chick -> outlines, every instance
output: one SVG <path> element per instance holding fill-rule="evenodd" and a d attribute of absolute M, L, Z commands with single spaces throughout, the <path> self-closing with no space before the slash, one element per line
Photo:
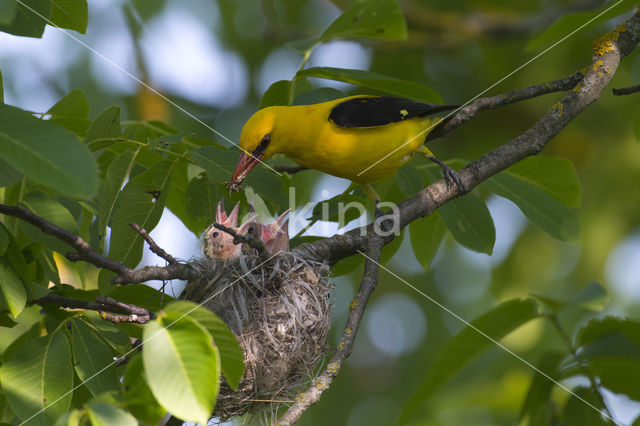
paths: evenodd
<path fill-rule="evenodd" d="M 231 259 L 241 256 L 241 247 L 233 243 L 234 238 L 229 234 L 216 228 L 211 224 L 205 231 L 203 235 L 202 247 L 202 251 L 205 256 L 212 259 Z M 238 226 L 238 217 L 239 203 L 236 204 L 229 215 L 227 216 L 224 206 L 224 201 L 221 199 L 217 206 L 216 212 L 215 223 L 221 224 L 238 232 L 241 232 Z"/>

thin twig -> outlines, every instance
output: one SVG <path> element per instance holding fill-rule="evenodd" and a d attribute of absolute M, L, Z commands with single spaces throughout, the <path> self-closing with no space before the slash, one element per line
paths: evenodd
<path fill-rule="evenodd" d="M 612 89 L 613 94 L 616 95 L 627 95 L 640 92 L 640 84 L 632 86 L 629 87 L 616 89 L 616 88 Z"/>
<path fill-rule="evenodd" d="M 320 375 L 313 379 L 312 385 L 304 392 L 297 395 L 296 400 L 283 415 L 276 424 L 284 426 L 296 423 L 309 406 L 318 401 L 325 390 L 329 388 L 333 380 L 339 373 L 345 361 L 351 354 L 355 340 L 367 303 L 377 284 L 381 251 L 385 241 L 380 237 L 372 233 L 367 237 L 367 242 L 364 272 L 358 293 L 350 303 L 350 311 L 344 331 L 334 354 Z"/>
<path fill-rule="evenodd" d="M 73 299 L 62 296 L 55 293 L 50 293 L 45 296 L 33 302 L 39 304 L 55 304 L 66 308 L 90 310 L 100 312 L 103 319 L 116 323 L 121 322 L 131 322 L 143 324 L 156 317 L 153 312 L 135 305 L 122 302 L 109 297 L 105 297 L 97 296 L 95 302 Z"/>
<path fill-rule="evenodd" d="M 157 244 L 147 232 L 144 228 L 141 228 L 136 222 L 132 222 L 128 225 L 133 229 L 143 237 L 143 238 L 148 244 L 151 251 L 168 262 L 170 264 L 177 264 L 178 262 L 174 257 L 169 254 L 163 249 L 157 245 Z"/>

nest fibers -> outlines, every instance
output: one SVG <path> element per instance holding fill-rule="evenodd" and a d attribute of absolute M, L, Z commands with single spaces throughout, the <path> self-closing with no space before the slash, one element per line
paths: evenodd
<path fill-rule="evenodd" d="M 328 266 L 291 253 L 281 253 L 265 266 L 256 268 L 260 261 L 254 257 L 243 257 L 227 262 L 205 259 L 197 260 L 192 266 L 201 269 L 204 279 L 189 282 L 181 298 L 200 303 L 215 313 L 227 324 L 237 337 L 244 352 L 245 374 L 237 391 L 231 390 L 226 384 L 222 383 L 214 415 L 224 420 L 234 416 L 257 413 L 269 409 L 275 411 L 277 404 L 291 401 L 303 386 L 307 385 L 319 362 L 327 352 L 327 337 L 331 320 L 331 289 L 328 283 Z"/>

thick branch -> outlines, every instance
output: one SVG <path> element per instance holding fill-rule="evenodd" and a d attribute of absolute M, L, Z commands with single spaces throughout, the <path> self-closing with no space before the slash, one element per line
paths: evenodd
<path fill-rule="evenodd" d="M 55 293 L 51 293 L 33 302 L 40 305 L 47 304 L 55 304 L 66 308 L 92 310 L 100 312 L 103 319 L 116 323 L 121 322 L 133 322 L 143 324 L 154 318 L 155 314 L 149 310 L 139 307 L 136 305 L 124 303 L 109 297 L 96 296 L 96 302 L 73 299 L 62 296 Z"/>
<path fill-rule="evenodd" d="M 345 328 L 335 353 L 327 364 L 324 370 L 313 381 L 309 389 L 296 397 L 296 401 L 278 421 L 276 425 L 291 425 L 297 422 L 308 407 L 318 401 L 324 391 L 328 389 L 334 379 L 339 373 L 345 361 L 351 354 L 355 340 L 367 303 L 377 284 L 378 278 L 380 255 L 384 242 L 382 238 L 374 234 L 370 234 L 367 239 L 365 259 L 364 274 L 358 292 L 350 304 L 350 311 Z"/>

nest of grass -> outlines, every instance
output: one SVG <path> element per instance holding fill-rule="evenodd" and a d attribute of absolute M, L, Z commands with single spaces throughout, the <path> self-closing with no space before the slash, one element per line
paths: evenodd
<path fill-rule="evenodd" d="M 245 257 L 227 262 L 205 259 L 197 260 L 193 265 L 201 270 L 205 279 L 189 282 L 181 298 L 201 303 L 220 317 L 236 335 L 244 352 L 245 374 L 237 390 L 233 391 L 223 381 L 213 415 L 223 420 L 242 415 L 269 411 L 275 413 L 279 405 L 290 401 L 308 384 L 318 365 L 328 351 L 327 338 L 331 320 L 331 288 L 328 283 L 328 265 L 289 253 L 281 253 L 265 266 L 256 268 L 260 261 L 254 257 Z"/>

